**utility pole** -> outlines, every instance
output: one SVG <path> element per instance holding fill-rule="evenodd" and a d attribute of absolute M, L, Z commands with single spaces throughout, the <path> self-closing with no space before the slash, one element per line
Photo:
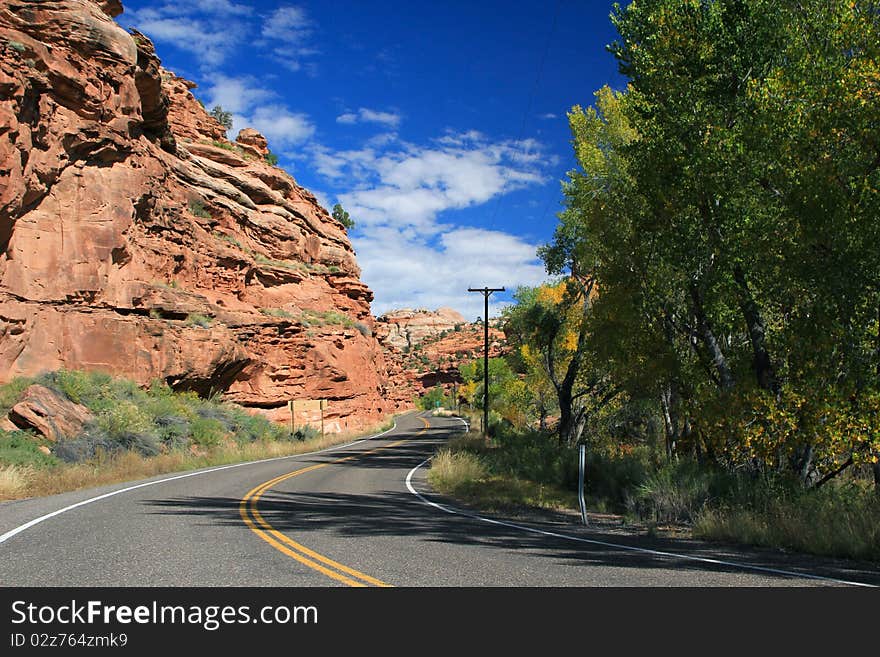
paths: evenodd
<path fill-rule="evenodd" d="M 489 432 L 489 366 L 488 368 L 489 354 L 488 305 L 489 296 L 494 292 L 504 292 L 506 288 L 485 288 L 468 288 L 468 292 L 481 292 L 484 296 L 484 315 L 483 319 L 484 323 L 484 376 L 483 415 L 483 431 L 484 437 L 488 438 Z"/>

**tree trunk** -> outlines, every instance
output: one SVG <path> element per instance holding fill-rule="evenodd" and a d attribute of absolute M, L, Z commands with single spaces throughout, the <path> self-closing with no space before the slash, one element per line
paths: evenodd
<path fill-rule="evenodd" d="M 551 366 L 550 377 L 556 390 L 560 411 L 559 433 L 562 441 L 568 445 L 575 445 L 579 439 L 583 429 L 585 418 L 581 403 L 576 410 L 573 405 L 575 401 L 574 388 L 587 345 L 587 331 L 586 322 L 582 321 L 579 332 L 577 346 L 574 354 L 569 362 L 564 377 L 558 382 Z M 590 305 L 590 297 L 595 281 L 591 279 L 583 288 L 582 312 L 585 321 Z"/>
<path fill-rule="evenodd" d="M 672 461 L 675 457 L 677 445 L 680 433 L 677 406 L 678 400 L 675 383 L 670 383 L 664 387 L 661 396 L 661 406 L 663 414 L 666 439 L 666 451 L 667 461 Z"/>
<path fill-rule="evenodd" d="M 813 455 L 813 444 L 805 444 L 797 452 L 793 464 L 793 468 L 795 472 L 802 484 L 806 484 Z"/>
<path fill-rule="evenodd" d="M 875 491 L 880 496 L 880 459 L 878 462 L 872 463 L 872 468 L 874 481 Z"/>
<path fill-rule="evenodd" d="M 719 378 L 721 390 L 730 391 L 734 386 L 734 378 L 724 354 L 713 332 L 707 316 L 705 314 L 702 295 L 696 283 L 692 283 L 690 291 L 694 306 L 694 310 L 698 327 L 698 335 L 708 352 Z"/>
<path fill-rule="evenodd" d="M 579 434 L 576 435 L 577 431 L 576 413 L 573 407 L 573 401 L 571 389 L 558 388 L 557 393 L 560 411 L 560 420 L 558 430 L 561 442 L 567 445 L 574 445 L 579 438 Z"/>
<path fill-rule="evenodd" d="M 775 369 L 766 346 L 766 327 L 759 309 L 750 291 L 743 271 L 740 265 L 735 265 L 734 270 L 734 277 L 738 287 L 739 297 L 739 302 L 747 327 L 753 351 L 753 367 L 758 384 L 763 390 L 770 391 L 775 395 L 779 393 L 780 388 Z"/>

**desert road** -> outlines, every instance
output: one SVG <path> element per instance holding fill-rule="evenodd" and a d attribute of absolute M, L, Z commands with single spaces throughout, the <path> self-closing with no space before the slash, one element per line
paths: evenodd
<path fill-rule="evenodd" d="M 585 528 L 569 520 L 515 521 L 483 517 L 434 495 L 426 481 L 427 460 L 439 444 L 462 429 L 462 420 L 412 413 L 398 417 L 395 427 L 385 433 L 316 453 L 170 475 L 90 490 L 0 504 L 0 586 L 378 586 L 537 586 L 827 586 L 880 584 L 880 569 L 841 561 L 800 557 L 772 551 L 721 546 L 695 541 L 650 538 Z"/>

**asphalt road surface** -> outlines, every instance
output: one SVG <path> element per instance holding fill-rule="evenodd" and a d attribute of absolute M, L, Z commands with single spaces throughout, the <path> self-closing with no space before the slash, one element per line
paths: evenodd
<path fill-rule="evenodd" d="M 425 480 L 426 460 L 440 443 L 462 429 L 462 420 L 411 413 L 398 418 L 395 428 L 381 435 L 317 453 L 178 474 L 90 490 L 0 504 L 0 585 L 5 586 L 720 586 L 824 586 L 854 584 L 880 584 L 880 568 L 838 560 L 806 558 L 774 551 L 724 547 L 695 541 L 654 539 L 586 528 L 566 519 L 515 521 L 481 517 L 433 494 Z"/>

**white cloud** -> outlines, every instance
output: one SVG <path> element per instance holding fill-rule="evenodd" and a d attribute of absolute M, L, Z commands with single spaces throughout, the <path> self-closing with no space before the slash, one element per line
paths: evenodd
<path fill-rule="evenodd" d="M 279 97 L 277 93 L 260 85 L 257 80 L 249 76 L 233 77 L 217 74 L 209 77 L 211 84 L 206 89 L 206 106 L 211 108 L 218 104 L 225 110 L 233 113 L 233 127 L 228 133 L 229 137 L 234 138 L 242 128 L 251 127 L 262 133 L 269 141 L 270 148 L 277 150 L 289 149 L 295 146 L 299 146 L 311 138 L 315 131 L 315 126 L 306 114 L 293 111 L 286 106 L 274 101 Z"/>
<path fill-rule="evenodd" d="M 276 97 L 275 92 L 260 85 L 258 81 L 251 77 L 232 77 L 221 74 L 216 74 L 208 77 L 210 84 L 206 90 L 207 101 L 206 106 L 210 108 L 216 105 L 222 106 L 224 110 L 239 114 L 243 113 L 258 105 Z"/>
<path fill-rule="evenodd" d="M 332 180 L 354 180 L 358 186 L 338 196 L 346 208 L 368 226 L 390 225 L 398 227 L 415 226 L 423 229 L 431 227 L 441 213 L 482 204 L 497 196 L 529 185 L 544 182 L 541 170 L 541 146 L 533 140 L 492 142 L 479 132 L 449 134 L 437 140 L 430 146 L 418 146 L 403 142 L 386 140 L 382 149 L 369 147 L 359 150 L 333 152 L 317 149 L 315 155 L 318 171 Z"/>
<path fill-rule="evenodd" d="M 391 127 L 397 127 L 401 120 L 401 115 L 391 112 L 385 112 L 372 110 L 365 108 L 360 108 L 359 111 L 360 120 L 363 122 L 382 124 Z"/>
<path fill-rule="evenodd" d="M 278 63 L 293 72 L 298 72 L 304 68 L 303 60 L 316 55 L 321 51 L 312 45 L 314 29 L 314 24 L 303 7 L 286 5 L 277 8 L 264 19 L 261 29 L 261 36 L 267 42 L 275 42 L 272 51 L 272 58 Z M 314 70 L 309 66 L 305 66 L 307 71 Z"/>
<path fill-rule="evenodd" d="M 191 53 L 203 67 L 211 69 L 219 67 L 246 38 L 249 24 L 241 17 L 253 12 L 250 7 L 225 0 L 193 0 L 185 3 L 166 3 L 159 6 L 140 9 L 129 8 L 121 18 L 122 23 L 135 27 L 153 40 L 164 42 Z"/>
<path fill-rule="evenodd" d="M 505 287 L 509 292 L 522 285 L 536 286 L 547 279 L 543 266 L 535 255 L 536 247 L 515 236 L 501 232 L 467 228 L 453 228 L 439 234 L 438 246 L 431 246 L 423 236 L 386 227 L 366 234 L 359 234 L 353 239 L 362 271 L 362 278 L 375 293 L 372 312 L 377 316 L 391 309 L 405 307 L 423 307 L 433 309 L 443 306 L 455 308 L 470 320 L 484 314 L 483 296 L 467 292 L 468 287 Z M 505 304 L 498 294 L 490 298 L 490 315 L 496 315 Z"/>
<path fill-rule="evenodd" d="M 544 113 L 539 116 L 540 119 L 547 120 L 552 120 L 558 118 L 557 114 L 553 113 Z"/>
<path fill-rule="evenodd" d="M 264 105 L 256 108 L 250 116 L 251 125 L 265 136 L 269 141 L 271 146 L 281 150 L 302 144 L 314 134 L 315 128 L 307 115 L 302 113 L 292 112 L 283 105 Z"/>
<path fill-rule="evenodd" d="M 346 112 L 336 118 L 336 122 L 342 124 L 369 123 L 375 123 L 394 128 L 398 127 L 402 119 L 398 113 L 379 111 L 361 107 L 355 112 Z"/>
<path fill-rule="evenodd" d="M 321 52 L 312 44 L 315 25 L 303 8 L 290 5 L 280 6 L 266 16 L 256 12 L 253 3 L 241 4 L 228 0 L 188 0 L 184 2 L 168 2 L 143 8 L 129 7 L 120 19 L 121 24 L 134 26 L 152 39 L 164 42 L 191 53 L 204 70 L 218 70 L 245 44 L 250 48 L 249 56 L 255 52 L 271 59 L 289 70 L 313 72 L 312 65 L 304 65 L 304 60 Z"/>
<path fill-rule="evenodd" d="M 347 112 L 337 117 L 336 122 L 342 124 L 355 124 L 358 119 L 358 115 L 355 113 Z"/>
<path fill-rule="evenodd" d="M 414 145 L 387 133 L 358 149 L 338 151 L 315 145 L 311 152 L 317 171 L 338 186 L 347 182 L 352 187 L 336 196 L 357 223 L 351 234 L 364 280 L 374 292 L 373 312 L 377 315 L 397 307 L 454 307 L 471 319 L 483 314 L 483 298 L 467 292 L 468 286 L 504 286 L 511 291 L 522 285 L 537 285 L 547 279 L 544 268 L 536 255 L 536 246 L 517 236 L 499 231 L 457 226 L 451 223 L 451 211 L 482 205 L 508 192 L 544 181 L 542 146 L 533 140 L 495 141 L 476 131 L 461 133 L 449 133 L 424 145 Z M 492 298 L 493 315 L 506 303 L 499 297 Z"/>
<path fill-rule="evenodd" d="M 295 41 L 298 37 L 310 34 L 312 24 L 304 9 L 296 6 L 282 6 L 273 11 L 263 23 L 261 33 L 263 37 L 272 39 L 288 41 Z"/>

